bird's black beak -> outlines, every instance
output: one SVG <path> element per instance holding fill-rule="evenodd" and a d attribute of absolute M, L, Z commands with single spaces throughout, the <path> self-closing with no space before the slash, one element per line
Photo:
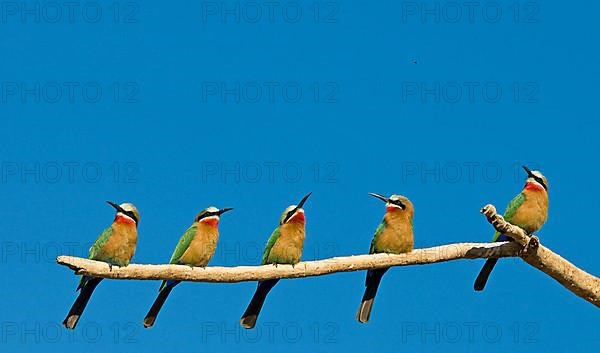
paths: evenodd
<path fill-rule="evenodd" d="M 383 201 L 387 203 L 390 202 L 389 198 L 386 197 L 379 194 L 374 193 L 370 193 L 368 194 Z"/>
<path fill-rule="evenodd" d="M 312 193 L 311 191 L 310 194 L 309 192 L 306 196 L 305 195 L 302 199 L 298 204 L 296 208 L 296 210 L 302 208 L 304 204 Z"/>
<path fill-rule="evenodd" d="M 126 213 L 124 209 L 119 205 L 115 203 L 110 201 L 106 201 L 107 203 L 117 210 L 117 212 Z"/>
<path fill-rule="evenodd" d="M 525 170 L 529 177 L 534 177 L 534 176 L 533 172 L 526 166 L 524 165 L 521 167 Z"/>
<path fill-rule="evenodd" d="M 224 209 L 220 209 L 218 212 L 218 215 L 222 215 L 222 214 L 227 212 L 233 210 L 233 208 L 222 208 Z"/>

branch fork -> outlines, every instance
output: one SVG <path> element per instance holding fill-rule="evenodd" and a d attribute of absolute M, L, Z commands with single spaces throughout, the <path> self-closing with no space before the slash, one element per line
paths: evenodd
<path fill-rule="evenodd" d="M 493 205 L 489 204 L 482 208 L 480 212 L 486 217 L 488 221 L 497 231 L 510 237 L 523 247 L 518 255 L 526 262 L 541 271 L 552 277 L 567 289 L 598 307 L 600 307 L 600 279 L 584 271 L 542 245 L 538 237 L 534 235 L 529 235 L 521 228 L 511 224 L 505 220 L 502 216 L 497 213 L 496 209 Z"/>

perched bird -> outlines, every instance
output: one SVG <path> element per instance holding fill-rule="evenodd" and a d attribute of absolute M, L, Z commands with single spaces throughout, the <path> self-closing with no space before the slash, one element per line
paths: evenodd
<path fill-rule="evenodd" d="M 406 197 L 399 195 L 392 195 L 388 198 L 378 194 L 372 193 L 368 193 L 371 195 L 385 202 L 386 202 L 386 211 L 383 220 L 377 228 L 370 247 L 370 254 L 380 253 L 397 254 L 412 252 L 414 244 L 413 227 L 412 223 L 414 212 L 413 204 Z M 362 323 L 368 323 L 375 297 L 382 277 L 389 268 L 381 268 L 383 269 L 368 270 L 365 284 L 366 288 L 356 316 L 357 320 Z"/>
<path fill-rule="evenodd" d="M 180 239 L 171 257 L 170 264 L 178 264 L 201 267 L 206 267 L 214 254 L 219 236 L 218 229 L 218 223 L 222 214 L 233 209 L 231 208 L 218 209 L 211 206 L 200 212 L 196 217 L 193 224 L 187 229 Z M 172 289 L 182 281 L 164 280 L 159 288 L 159 293 L 151 308 L 144 319 L 144 327 L 148 328 L 154 325 L 156 318 Z"/>
<path fill-rule="evenodd" d="M 504 214 L 505 220 L 512 224 L 524 229 L 527 233 L 531 234 L 539 230 L 547 220 L 548 212 L 548 184 L 546 178 L 538 171 L 531 171 L 528 167 L 522 166 L 528 176 L 524 187 L 521 193 L 516 196 L 509 204 Z M 474 288 L 477 292 L 483 290 L 490 274 L 499 259 L 490 257 L 485 263 L 474 284 Z M 496 232 L 493 237 L 492 242 L 513 241 L 513 239 L 503 234 Z"/>
<path fill-rule="evenodd" d="M 101 234 L 89 250 L 89 259 L 106 262 L 112 267 L 112 265 L 121 266 L 127 266 L 135 252 L 137 241 L 137 228 L 140 217 L 138 210 L 132 203 L 124 203 L 120 205 L 108 201 L 106 202 L 116 209 L 116 214 L 112 225 Z M 75 328 L 95 288 L 103 279 L 87 276 L 82 276 L 81 280 L 77 289 L 80 293 L 62 324 L 70 330 Z"/>
<path fill-rule="evenodd" d="M 311 194 L 311 192 L 302 198 L 298 205 L 291 205 L 285 209 L 280 218 L 279 226 L 273 232 L 268 240 L 262 259 L 261 264 L 289 264 L 294 265 L 300 262 L 305 236 L 305 214 L 302 207 Z M 280 279 L 272 279 L 274 280 L 259 281 L 256 291 L 250 303 L 241 318 L 240 323 L 244 328 L 249 329 L 254 327 L 267 295 Z"/>

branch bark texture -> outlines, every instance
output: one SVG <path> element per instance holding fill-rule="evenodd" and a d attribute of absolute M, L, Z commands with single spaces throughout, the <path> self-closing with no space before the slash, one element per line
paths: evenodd
<path fill-rule="evenodd" d="M 336 257 L 322 260 L 301 262 L 294 266 L 288 265 L 276 265 L 224 267 L 210 266 L 204 268 L 181 265 L 151 265 L 131 264 L 125 267 L 111 266 L 105 263 L 77 257 L 65 256 L 58 256 L 57 262 L 74 270 L 77 274 L 114 279 L 145 280 L 160 280 L 165 279 L 202 282 L 224 282 L 228 283 L 264 280 L 279 278 L 298 278 L 325 275 L 340 272 L 348 272 L 396 266 L 423 265 L 460 259 L 468 259 L 498 257 L 511 257 L 518 256 L 520 248 L 517 244 L 506 242 L 501 243 L 461 243 L 418 249 L 406 254 L 395 255 L 389 254 L 379 254 Z"/>

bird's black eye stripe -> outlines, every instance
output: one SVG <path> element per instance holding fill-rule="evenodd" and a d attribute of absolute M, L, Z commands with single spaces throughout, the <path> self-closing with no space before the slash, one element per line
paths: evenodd
<path fill-rule="evenodd" d="M 402 201 L 398 200 L 393 200 L 392 203 L 402 208 L 404 208 L 404 205 Z"/>
<path fill-rule="evenodd" d="M 543 186 L 546 191 L 547 189 L 547 187 L 542 178 L 539 177 L 535 175 L 533 175 L 534 180 L 535 180 Z"/>
<path fill-rule="evenodd" d="M 200 221 L 202 219 L 213 216 L 218 216 L 220 215 L 219 211 L 203 211 L 197 216 L 196 221 Z"/>
<path fill-rule="evenodd" d="M 125 214 L 131 218 L 136 222 L 134 223 L 138 223 L 138 220 L 133 211 L 125 211 Z"/>

